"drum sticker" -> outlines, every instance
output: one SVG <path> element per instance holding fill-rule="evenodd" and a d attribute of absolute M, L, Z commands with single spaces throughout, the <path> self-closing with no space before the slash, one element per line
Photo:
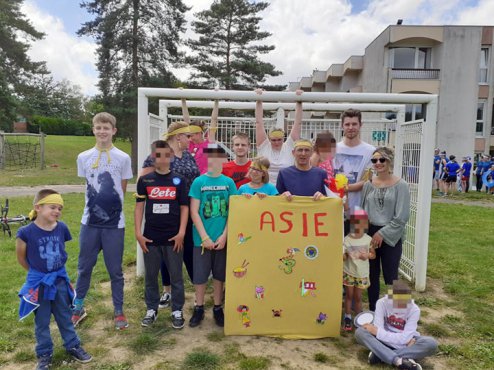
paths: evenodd
<path fill-rule="evenodd" d="M 324 325 L 327 319 L 327 314 L 322 312 L 321 312 L 317 315 L 316 322 L 317 324 Z"/>
<path fill-rule="evenodd" d="M 256 284 L 255 291 L 255 295 L 256 299 L 261 300 L 265 299 L 264 298 L 264 294 L 265 290 L 263 286 L 257 286 Z"/>
<path fill-rule="evenodd" d="M 304 250 L 304 255 L 307 259 L 312 260 L 316 259 L 318 256 L 318 252 L 319 254 L 318 248 L 314 245 L 308 245 Z"/>
<path fill-rule="evenodd" d="M 247 268 L 245 268 L 249 265 L 249 261 L 248 263 L 244 258 L 242 265 L 233 269 L 233 275 L 238 278 L 241 278 L 245 276 L 247 272 Z"/>
<path fill-rule="evenodd" d="M 250 314 L 249 316 L 250 311 L 248 306 L 244 305 L 240 305 L 237 307 L 237 311 L 240 315 L 242 324 L 245 328 L 247 328 L 251 326 Z"/>

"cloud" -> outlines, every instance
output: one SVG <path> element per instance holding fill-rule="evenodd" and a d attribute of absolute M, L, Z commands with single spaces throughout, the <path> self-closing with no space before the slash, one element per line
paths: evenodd
<path fill-rule="evenodd" d="M 29 0 L 22 5 L 22 11 L 27 17 L 36 29 L 46 34 L 45 39 L 34 42 L 28 52 L 29 56 L 35 61 L 47 61 L 47 66 L 56 80 L 68 79 L 72 84 L 79 86 L 84 94 L 93 95 L 99 91 L 95 85 L 98 83 L 97 72 L 95 68 L 96 56 L 96 44 L 86 39 L 70 34 L 65 30 L 63 22 L 60 18 L 55 17 L 39 9 L 33 2 Z"/>

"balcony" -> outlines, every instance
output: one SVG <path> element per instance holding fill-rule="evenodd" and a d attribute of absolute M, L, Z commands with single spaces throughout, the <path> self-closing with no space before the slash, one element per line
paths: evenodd
<path fill-rule="evenodd" d="M 392 68 L 391 73 L 391 79 L 407 79 L 428 80 L 435 80 L 439 79 L 440 69 L 414 69 L 396 68 Z"/>

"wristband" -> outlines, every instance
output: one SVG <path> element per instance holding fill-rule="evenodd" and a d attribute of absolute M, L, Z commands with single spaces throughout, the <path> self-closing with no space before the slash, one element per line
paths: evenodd
<path fill-rule="evenodd" d="M 211 238 L 208 236 L 207 236 L 203 238 L 202 237 L 201 242 L 203 242 L 207 240 Z"/>

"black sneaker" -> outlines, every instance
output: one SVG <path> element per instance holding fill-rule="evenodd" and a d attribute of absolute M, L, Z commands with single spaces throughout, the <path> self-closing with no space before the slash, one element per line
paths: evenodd
<path fill-rule="evenodd" d="M 161 297 L 159 303 L 159 307 L 160 309 L 169 307 L 170 306 L 171 298 L 171 294 L 165 291 Z"/>
<path fill-rule="evenodd" d="M 148 309 L 145 316 L 141 322 L 141 326 L 146 327 L 147 327 L 151 325 L 156 321 L 157 317 L 157 311 L 152 309 Z"/>
<path fill-rule="evenodd" d="M 402 364 L 398 366 L 398 369 L 413 370 L 422 370 L 422 368 L 420 364 L 416 363 L 413 359 L 409 359 L 403 358 L 402 360 Z"/>
<path fill-rule="evenodd" d="M 351 318 L 345 317 L 344 320 L 344 325 L 343 327 L 344 331 L 352 331 L 353 327 L 352 326 L 352 322 Z"/>
<path fill-rule="evenodd" d="M 81 346 L 78 346 L 71 349 L 67 350 L 68 354 L 69 354 L 77 361 L 81 363 L 87 363 L 91 361 L 92 360 L 92 356 L 87 353 Z"/>
<path fill-rule="evenodd" d="M 223 308 L 221 307 L 217 308 L 213 308 L 213 313 L 214 319 L 217 325 L 221 327 L 224 327 L 224 315 Z"/>
<path fill-rule="evenodd" d="M 379 364 L 382 363 L 381 359 L 371 351 L 368 356 L 368 363 L 371 365 Z"/>
<path fill-rule="evenodd" d="M 172 327 L 175 329 L 182 329 L 184 326 L 185 321 L 183 317 L 183 313 L 182 310 L 175 310 L 177 311 L 173 311 L 171 316 L 172 318 Z"/>
<path fill-rule="evenodd" d="M 38 361 L 37 365 L 36 370 L 48 370 L 52 363 L 52 355 L 46 355 L 38 357 Z"/>
<path fill-rule="evenodd" d="M 195 306 L 194 309 L 193 314 L 190 320 L 189 321 L 189 326 L 192 327 L 196 327 L 201 323 L 204 318 L 204 308 L 202 307 Z"/>

